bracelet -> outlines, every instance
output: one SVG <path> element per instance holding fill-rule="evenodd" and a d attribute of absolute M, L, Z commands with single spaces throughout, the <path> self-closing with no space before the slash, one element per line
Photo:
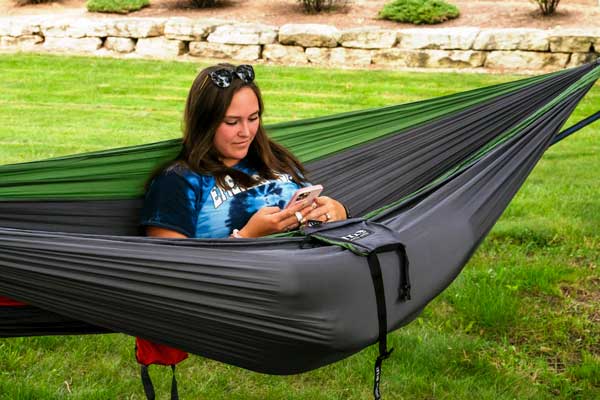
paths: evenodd
<path fill-rule="evenodd" d="M 352 218 L 350 213 L 348 207 L 342 203 L 339 203 L 343 206 L 346 213 L 346 219 L 348 219 Z"/>
<path fill-rule="evenodd" d="M 241 231 L 238 229 L 233 229 L 232 233 L 230 235 L 231 238 L 237 238 L 235 239 L 244 238 L 239 232 Z"/>

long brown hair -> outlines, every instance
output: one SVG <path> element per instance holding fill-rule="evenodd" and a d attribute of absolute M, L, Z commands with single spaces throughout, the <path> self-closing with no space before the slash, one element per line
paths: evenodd
<path fill-rule="evenodd" d="M 264 111 L 264 106 L 260 90 L 254 82 L 247 83 L 236 77 L 232 81 L 230 86 L 226 88 L 217 87 L 212 81 L 209 74 L 214 71 L 224 68 L 235 69 L 233 65 L 224 63 L 206 68 L 200 72 L 192 84 L 187 99 L 184 113 L 183 128 L 183 146 L 178 158 L 179 162 L 183 162 L 196 173 L 214 176 L 218 185 L 224 188 L 229 188 L 225 181 L 225 176 L 230 176 L 236 183 L 245 188 L 255 185 L 261 181 L 233 168 L 228 167 L 221 162 L 220 155 L 212 143 L 217 129 L 222 122 L 236 92 L 243 87 L 249 87 L 257 97 L 259 105 L 259 127 L 246 156 L 251 166 L 255 167 L 261 179 L 276 179 L 278 174 L 287 173 L 297 182 L 304 182 L 306 172 L 301 162 L 286 149 L 273 141 L 268 137 L 262 123 L 262 115 Z"/>

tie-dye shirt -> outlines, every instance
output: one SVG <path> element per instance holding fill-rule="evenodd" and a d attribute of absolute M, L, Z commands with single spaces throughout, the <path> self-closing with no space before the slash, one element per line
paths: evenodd
<path fill-rule="evenodd" d="M 255 212 L 264 206 L 277 206 L 283 209 L 296 190 L 303 186 L 293 181 L 290 175 L 280 175 L 278 179 L 265 181 L 247 189 L 234 185 L 231 189 L 226 190 L 218 186 L 213 176 L 197 174 L 184 166 L 177 164 L 166 169 L 152 181 L 147 191 L 141 217 L 141 224 L 145 226 L 154 226 L 176 231 L 193 238 L 219 238 L 228 237 L 234 229 L 241 229 Z M 232 167 L 254 177 L 258 172 L 243 161 Z M 227 183 L 233 182 L 228 176 Z"/>

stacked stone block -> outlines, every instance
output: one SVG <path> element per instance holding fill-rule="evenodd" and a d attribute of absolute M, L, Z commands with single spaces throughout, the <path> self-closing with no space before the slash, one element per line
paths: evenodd
<path fill-rule="evenodd" d="M 369 27 L 341 30 L 332 26 L 316 24 L 287 24 L 280 27 L 261 24 L 243 23 L 212 19 L 196 20 L 182 17 L 168 18 L 70 18 L 52 19 L 48 17 L 0 17 L 0 51 L 31 51 L 161 58 L 196 57 L 254 62 L 261 61 L 300 65 L 305 64 L 331 65 L 349 67 L 381 66 L 395 68 L 491 69 L 541 71 L 572 67 L 595 60 L 600 52 L 600 30 L 557 29 L 553 30 L 523 29 L 427 28 L 393 30 Z"/>

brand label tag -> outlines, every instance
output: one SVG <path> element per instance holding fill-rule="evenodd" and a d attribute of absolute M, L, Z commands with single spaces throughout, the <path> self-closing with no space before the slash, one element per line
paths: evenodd
<path fill-rule="evenodd" d="M 342 239 L 352 242 L 363 238 L 368 236 L 372 234 L 372 232 L 368 230 L 364 229 L 361 229 L 351 234 L 343 236 Z"/>

